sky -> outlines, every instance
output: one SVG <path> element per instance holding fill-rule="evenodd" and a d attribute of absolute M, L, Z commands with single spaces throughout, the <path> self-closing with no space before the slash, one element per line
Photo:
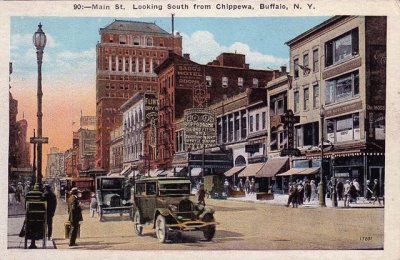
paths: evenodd
<path fill-rule="evenodd" d="M 36 50 L 32 42 L 32 35 L 37 30 L 39 22 L 43 25 L 42 29 L 46 33 L 47 43 L 45 48 L 42 68 L 43 80 L 43 136 L 49 137 L 49 144 L 43 146 L 44 158 L 51 147 L 57 147 L 64 151 L 72 146 L 72 131 L 76 131 L 79 127 L 79 120 L 81 112 L 85 115 L 95 115 L 96 44 L 100 40 L 99 29 L 105 27 L 118 18 L 74 17 L 24 17 L 11 17 L 10 55 L 13 66 L 13 72 L 10 83 L 12 96 L 18 100 L 18 112 L 17 121 L 24 117 L 28 122 L 28 137 L 33 136 L 33 128 L 37 128 L 37 73 Z M 278 68 L 282 65 L 289 65 L 289 47 L 284 43 L 328 19 L 330 17 L 261 17 L 233 18 L 175 17 L 175 32 L 179 32 L 183 38 L 183 53 L 189 53 L 192 60 L 199 63 L 204 64 L 216 58 L 222 52 L 236 52 L 246 55 L 246 62 L 254 69 Z M 166 31 L 171 33 L 171 18 L 147 18 L 128 19 L 136 21 L 154 22 Z"/>

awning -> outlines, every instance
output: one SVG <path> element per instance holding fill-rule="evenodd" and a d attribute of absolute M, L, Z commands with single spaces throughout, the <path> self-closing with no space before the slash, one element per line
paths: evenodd
<path fill-rule="evenodd" d="M 312 167 L 310 168 L 306 168 L 303 172 L 302 170 L 301 175 L 309 175 L 319 173 L 320 167 Z"/>
<path fill-rule="evenodd" d="M 288 168 L 288 164 L 289 158 L 285 157 L 277 157 L 275 158 L 271 158 L 267 160 L 267 161 L 258 173 L 257 172 L 256 178 L 268 177 L 272 177 L 274 176 L 281 171 L 282 171 L 283 168 L 287 166 L 286 170 Z"/>
<path fill-rule="evenodd" d="M 251 177 L 256 175 L 264 165 L 266 163 L 253 163 L 255 164 L 250 164 L 246 166 L 244 170 L 240 173 L 239 173 L 238 177 Z"/>
<path fill-rule="evenodd" d="M 224 173 L 225 176 L 228 177 L 232 176 L 237 173 L 241 171 L 246 167 L 244 166 L 238 166 L 234 167 Z"/>
<path fill-rule="evenodd" d="M 308 168 L 292 168 L 287 171 L 283 173 L 275 175 L 278 176 L 287 176 L 296 175 L 306 170 Z"/>
<path fill-rule="evenodd" d="M 154 170 L 150 170 L 150 175 L 151 177 L 155 177 L 159 175 L 159 174 L 163 172 L 163 170 L 157 169 L 152 169 Z"/>
<path fill-rule="evenodd" d="M 167 170 L 166 170 L 162 172 L 159 174 L 158 175 L 158 176 L 163 177 L 169 176 L 171 176 L 169 177 L 174 176 L 174 171 L 173 169 L 169 169 Z"/>
<path fill-rule="evenodd" d="M 201 171 L 202 173 L 202 168 L 191 168 L 191 172 L 190 173 L 192 174 L 189 174 L 193 177 L 197 177 L 200 176 Z"/>

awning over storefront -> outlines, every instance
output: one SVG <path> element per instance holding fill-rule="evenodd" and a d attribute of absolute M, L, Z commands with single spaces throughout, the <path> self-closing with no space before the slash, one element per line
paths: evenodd
<path fill-rule="evenodd" d="M 285 170 L 284 167 L 287 167 L 288 169 L 288 164 L 289 158 L 285 157 L 277 157 L 275 158 L 271 158 L 267 160 L 267 161 L 256 175 L 257 178 L 269 177 L 273 177 L 274 176 L 278 173 L 283 170 Z"/>
<path fill-rule="evenodd" d="M 302 170 L 301 175 L 309 175 L 319 173 L 320 167 L 314 167 L 310 168 L 306 168 L 303 172 Z"/>
<path fill-rule="evenodd" d="M 256 176 L 257 172 L 259 172 L 261 168 L 262 168 L 265 163 L 253 163 L 255 164 L 250 164 L 245 167 L 241 173 L 239 173 L 238 177 L 251 177 Z"/>
<path fill-rule="evenodd" d="M 230 177 L 238 173 L 244 169 L 246 167 L 244 166 L 238 166 L 234 167 L 224 173 L 224 174 L 226 177 Z"/>
<path fill-rule="evenodd" d="M 283 173 L 275 175 L 278 176 L 288 176 L 295 175 L 299 174 L 305 170 L 307 168 L 292 168 L 287 171 Z"/>
<path fill-rule="evenodd" d="M 151 177 L 155 177 L 159 175 L 159 174 L 163 172 L 163 170 L 157 169 L 153 169 L 155 170 L 150 170 L 150 175 Z"/>
<path fill-rule="evenodd" d="M 120 173 L 121 177 L 122 175 L 125 176 L 126 176 L 130 174 L 131 170 L 131 166 L 129 164 L 127 167 L 126 165 Z"/>

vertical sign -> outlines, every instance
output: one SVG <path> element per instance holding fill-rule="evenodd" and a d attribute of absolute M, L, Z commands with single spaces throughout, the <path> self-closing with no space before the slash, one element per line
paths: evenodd
<path fill-rule="evenodd" d="M 185 133 L 185 143 L 187 146 L 195 149 L 203 146 L 215 146 L 216 142 L 215 115 L 213 111 L 207 109 L 199 108 L 193 108 L 189 109 L 186 109 L 184 113 Z"/>

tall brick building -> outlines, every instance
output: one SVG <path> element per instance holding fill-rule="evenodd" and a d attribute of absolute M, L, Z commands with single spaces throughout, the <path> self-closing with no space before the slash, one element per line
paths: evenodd
<path fill-rule="evenodd" d="M 154 68 L 163 62 L 168 56 L 168 52 L 171 51 L 181 55 L 182 51 L 182 37 L 178 34 L 174 36 L 153 23 L 149 23 L 133 21 L 116 20 L 104 28 L 100 28 L 100 36 L 101 40 L 97 47 L 96 98 L 96 112 L 97 122 L 96 145 L 96 167 L 100 167 L 109 171 L 110 141 L 110 133 L 112 129 L 121 126 L 122 122 L 122 113 L 118 108 L 131 97 L 138 92 L 145 91 L 155 91 L 157 87 L 157 76 L 154 72 Z"/>

